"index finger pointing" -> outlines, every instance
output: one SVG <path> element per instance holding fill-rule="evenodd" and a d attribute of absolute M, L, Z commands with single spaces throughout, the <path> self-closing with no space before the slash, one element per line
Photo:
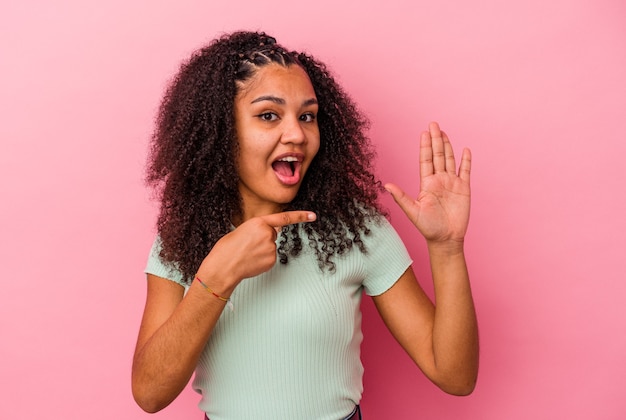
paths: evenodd
<path fill-rule="evenodd" d="M 279 228 L 288 225 L 306 222 L 311 222 L 316 220 L 316 215 L 314 212 L 306 211 L 289 211 L 285 212 L 277 213 L 264 216 L 261 217 L 267 224 L 275 228 Z"/>

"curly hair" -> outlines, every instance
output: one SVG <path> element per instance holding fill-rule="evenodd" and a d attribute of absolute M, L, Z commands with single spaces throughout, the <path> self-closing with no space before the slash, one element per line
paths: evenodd
<path fill-rule="evenodd" d="M 202 261 L 218 240 L 232 229 L 231 221 L 242 214 L 242 202 L 238 187 L 236 160 L 238 145 L 235 129 L 234 103 L 236 95 L 243 82 L 253 77 L 257 69 L 270 63 L 301 66 L 309 76 L 319 104 L 318 123 L 320 134 L 320 147 L 293 201 L 284 210 L 311 210 L 317 214 L 317 222 L 283 227 L 277 250 L 280 263 L 287 264 L 290 257 L 297 257 L 302 251 L 302 234 L 306 235 L 317 256 L 320 268 L 334 271 L 333 256 L 348 253 L 355 245 L 363 252 L 367 252 L 361 237 L 369 234 L 368 223 L 379 219 L 383 213 L 377 198 L 383 186 L 375 177 L 372 165 L 375 153 L 365 133 L 370 124 L 348 95 L 336 82 L 325 65 L 306 53 L 285 50 L 273 37 L 258 32 L 235 32 L 223 36 L 197 51 L 185 62 L 167 88 L 157 116 L 146 173 L 147 184 L 153 188 L 161 202 L 157 225 L 162 247 L 160 258 L 178 268 L 187 282 L 191 280 Z"/>

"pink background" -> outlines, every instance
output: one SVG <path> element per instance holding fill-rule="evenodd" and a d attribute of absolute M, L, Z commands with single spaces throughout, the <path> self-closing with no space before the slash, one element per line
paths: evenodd
<path fill-rule="evenodd" d="M 245 28 L 267 30 L 289 47 L 308 50 L 326 62 L 372 120 L 371 135 L 379 150 L 379 173 L 384 180 L 397 182 L 414 194 L 417 190 L 417 138 L 430 120 L 440 121 L 457 147 L 470 146 L 474 155 L 472 222 L 466 244 L 480 324 L 482 355 L 479 382 L 474 394 L 466 398 L 447 397 L 426 380 L 390 337 L 366 298 L 363 356 L 366 367 L 364 405 L 366 419 L 618 419 L 626 415 L 626 306 L 626 204 L 624 164 L 626 153 L 626 5 L 621 0 L 431 1 L 222 1 L 222 7 L 199 1 L 57 1 L 3 2 L 0 14 L 0 252 L 3 288 L 0 297 L 0 419 L 148 419 L 133 402 L 130 390 L 130 365 L 145 294 L 143 267 L 154 232 L 155 206 L 141 180 L 154 114 L 166 82 L 192 50 L 223 31 Z M 431 294 L 424 243 L 386 197 L 396 225 L 416 262 L 416 271 Z M 189 391 L 153 419 L 200 419 L 196 395 Z"/>

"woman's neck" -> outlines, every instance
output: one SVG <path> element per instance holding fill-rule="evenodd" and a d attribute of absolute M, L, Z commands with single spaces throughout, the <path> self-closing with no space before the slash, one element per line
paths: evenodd
<path fill-rule="evenodd" d="M 231 223 L 236 227 L 248 220 L 255 217 L 258 217 L 281 212 L 285 209 L 286 205 L 275 203 L 265 203 L 262 205 L 247 205 L 244 203 L 241 213 L 242 214 L 232 217 Z"/>

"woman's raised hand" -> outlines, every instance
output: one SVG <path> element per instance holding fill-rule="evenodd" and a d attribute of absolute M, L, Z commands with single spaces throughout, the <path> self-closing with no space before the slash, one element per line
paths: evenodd
<path fill-rule="evenodd" d="M 273 267 L 276 261 L 276 240 L 278 232 L 285 226 L 305 222 L 311 222 L 317 219 L 315 213 L 308 211 L 289 211 L 251 218 L 223 237 L 218 241 L 204 260 L 197 274 L 202 278 L 221 273 L 221 279 L 232 278 L 235 284 L 230 285 L 234 287 L 241 279 L 253 277 L 269 270 Z"/>
<path fill-rule="evenodd" d="M 398 186 L 390 183 L 384 186 L 390 192 L 397 203 L 429 243 L 453 241 L 462 243 L 469 223 L 470 203 L 470 184 L 471 154 L 469 150 L 464 148 L 458 172 L 452 146 L 447 136 L 439 127 L 437 123 L 433 122 L 429 124 L 429 131 L 422 132 L 420 143 L 420 191 L 416 199 L 409 196 Z"/>

